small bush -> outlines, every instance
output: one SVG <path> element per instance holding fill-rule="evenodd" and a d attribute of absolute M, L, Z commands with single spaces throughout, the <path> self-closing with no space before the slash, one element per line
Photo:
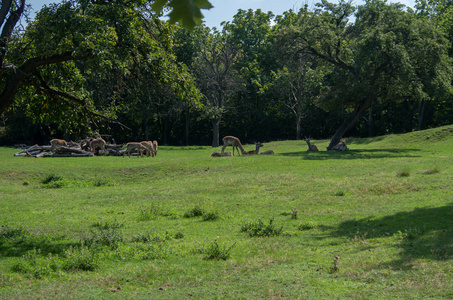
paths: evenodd
<path fill-rule="evenodd" d="M 198 217 L 203 215 L 205 211 L 201 207 L 197 205 L 198 206 L 196 206 L 190 210 L 184 213 L 183 217 L 185 218 L 189 218 Z"/>
<path fill-rule="evenodd" d="M 67 271 L 92 271 L 98 268 L 99 264 L 99 257 L 92 251 L 91 251 L 86 247 L 76 248 L 70 247 L 65 253 L 65 260 L 63 265 L 63 269 Z"/>
<path fill-rule="evenodd" d="M 63 177 L 55 173 L 50 173 L 52 174 L 47 175 L 45 179 L 41 182 L 44 184 L 48 184 L 52 182 L 55 182 L 63 180 Z"/>
<path fill-rule="evenodd" d="M 401 171 L 397 173 L 397 177 L 409 177 L 410 175 L 410 174 L 409 170 L 405 170 Z"/>
<path fill-rule="evenodd" d="M 184 238 L 184 233 L 183 233 L 180 231 L 178 231 L 174 236 L 175 239 L 180 239 Z"/>
<path fill-rule="evenodd" d="M 216 238 L 214 242 L 207 246 L 205 250 L 205 254 L 207 255 L 206 259 L 219 260 L 226 260 L 229 258 L 231 250 L 235 245 L 235 243 L 228 247 L 225 244 L 221 247 L 218 243 Z"/>
<path fill-rule="evenodd" d="M 110 247 L 112 249 L 118 249 L 119 243 L 123 242 L 123 236 L 121 231 L 119 230 L 123 225 L 115 220 L 113 223 L 107 222 L 103 223 L 99 223 L 99 222 L 94 225 L 97 229 L 97 231 L 92 231 L 92 236 L 84 240 L 87 245 L 94 246 L 101 245 Z"/>
<path fill-rule="evenodd" d="M 248 232 L 250 237 L 264 237 L 277 236 L 281 235 L 283 231 L 283 227 L 279 228 L 275 226 L 273 222 L 273 218 L 269 219 L 269 224 L 264 224 L 261 220 L 255 221 L 250 222 L 245 224 L 241 227 L 241 232 Z"/>
<path fill-rule="evenodd" d="M 346 192 L 342 190 L 338 190 L 334 192 L 334 196 L 340 196 L 338 197 L 346 196 Z"/>
<path fill-rule="evenodd" d="M 308 230 L 313 229 L 317 227 L 317 223 L 313 221 L 305 221 L 301 223 L 300 223 L 298 227 L 298 229 L 302 231 L 304 230 Z"/>
<path fill-rule="evenodd" d="M 220 218 L 217 212 L 215 211 L 213 212 L 207 212 L 202 215 L 202 220 L 205 221 L 212 221 L 216 220 Z"/>
<path fill-rule="evenodd" d="M 22 185 L 27 186 L 31 183 L 30 182 L 26 180 L 22 182 Z"/>

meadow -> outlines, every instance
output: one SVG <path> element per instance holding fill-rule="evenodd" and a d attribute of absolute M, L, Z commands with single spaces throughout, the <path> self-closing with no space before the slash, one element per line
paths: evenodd
<path fill-rule="evenodd" d="M 182 147 L 160 146 L 158 157 L 25 158 L 12 156 L 20 150 L 0 147 L 0 299 L 113 299 L 395 299 L 453 299 L 453 125 L 424 131 L 365 139 L 345 139 L 350 150 L 345 152 L 324 151 L 329 140 L 313 140 L 320 152 L 306 152 L 307 146 L 304 141 L 278 141 L 265 143 L 261 151 L 273 150 L 276 155 L 265 155 L 212 158 L 210 154 L 221 149 L 201 146 Z M 246 150 L 253 150 L 255 145 L 245 145 Z"/>

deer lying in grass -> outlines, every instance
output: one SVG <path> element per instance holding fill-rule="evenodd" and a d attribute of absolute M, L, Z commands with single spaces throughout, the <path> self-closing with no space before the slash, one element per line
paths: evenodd
<path fill-rule="evenodd" d="M 67 142 L 65 140 L 59 139 L 53 139 L 51 140 L 50 141 L 51 147 L 51 151 L 54 152 L 56 151 L 54 150 L 61 148 L 63 146 L 67 146 Z"/>
<path fill-rule="evenodd" d="M 344 142 L 340 142 L 332 148 L 332 150 L 339 151 L 344 151 L 349 150 L 349 149 Z"/>
<path fill-rule="evenodd" d="M 105 148 L 106 142 L 102 138 L 98 138 L 93 140 L 90 142 L 90 149 L 92 153 L 95 153 L 96 149 L 102 150 L 104 156 L 106 155 L 105 152 Z"/>
<path fill-rule="evenodd" d="M 233 157 L 234 155 L 234 150 L 236 147 L 236 149 L 239 154 L 239 149 L 240 149 L 242 154 L 246 153 L 239 139 L 233 136 L 226 136 L 222 139 L 223 143 L 222 152 L 223 154 L 226 147 L 231 145 L 233 148 Z"/>
<path fill-rule="evenodd" d="M 219 153 L 215 151 L 212 155 L 211 153 L 211 157 L 222 157 L 233 156 L 231 152 L 227 152 Z"/>
<path fill-rule="evenodd" d="M 304 142 L 305 140 L 308 145 L 308 150 L 306 151 L 318 151 L 318 149 L 316 145 L 312 145 L 310 142 L 311 139 L 310 138 L 306 138 L 305 137 Z"/>
<path fill-rule="evenodd" d="M 259 148 L 264 146 L 259 142 L 257 143 L 255 143 L 256 148 L 255 150 L 243 152 L 243 155 L 254 155 L 259 153 Z"/>
<path fill-rule="evenodd" d="M 148 146 L 145 144 L 141 142 L 131 142 L 127 143 L 127 148 L 126 152 L 130 158 L 131 154 L 131 151 L 135 149 L 137 149 L 139 152 L 140 157 L 143 157 L 143 153 L 148 151 Z"/>
<path fill-rule="evenodd" d="M 270 155 L 274 154 L 274 151 L 270 150 L 266 150 L 268 151 L 261 152 L 260 155 Z"/>

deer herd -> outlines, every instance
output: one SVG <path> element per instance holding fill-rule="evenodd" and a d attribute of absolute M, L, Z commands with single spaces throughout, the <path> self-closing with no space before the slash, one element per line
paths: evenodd
<path fill-rule="evenodd" d="M 215 157 L 219 157 L 234 156 L 235 148 L 239 156 L 240 155 L 258 155 L 256 154 L 268 155 L 275 154 L 271 149 L 260 153 L 260 148 L 264 146 L 261 142 L 255 142 L 255 150 L 246 151 L 238 138 L 233 136 L 226 136 L 222 139 L 223 143 L 223 146 L 220 153 L 216 151 L 210 156 Z M 72 142 L 67 142 L 61 139 L 52 139 L 50 142 L 52 151 L 54 152 L 60 148 L 66 146 L 74 146 L 87 149 L 93 153 L 100 150 L 105 154 L 106 144 L 105 139 L 100 138 L 82 140 L 79 144 Z M 126 154 L 130 157 L 133 152 L 138 152 L 139 157 L 148 156 L 157 156 L 158 150 L 158 141 L 143 141 L 141 142 L 130 142 L 126 144 L 126 149 L 122 151 L 123 158 Z M 305 138 L 304 140 L 308 146 L 308 151 L 319 151 L 317 146 L 311 143 L 311 138 Z M 332 149 L 338 151 L 344 151 L 349 150 L 344 142 L 340 142 Z M 232 152 L 225 152 L 226 147 L 232 146 Z"/>

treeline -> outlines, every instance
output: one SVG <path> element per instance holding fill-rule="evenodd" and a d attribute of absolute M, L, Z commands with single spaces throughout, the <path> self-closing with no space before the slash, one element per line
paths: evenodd
<path fill-rule="evenodd" d="M 76 140 L 97 132 L 121 142 L 137 140 L 158 140 L 160 144 L 184 145 L 195 144 L 218 146 L 223 136 L 234 135 L 247 142 L 308 138 L 332 138 L 331 147 L 345 136 L 363 137 L 406 132 L 449 124 L 453 121 L 452 72 L 453 7 L 450 2 L 420 1 L 413 10 L 400 4 L 373 0 L 357 7 L 343 0 L 336 4 L 323 1 L 312 8 L 305 6 L 298 11 L 290 10 L 279 16 L 257 10 L 239 10 L 231 22 L 225 22 L 220 30 L 202 25 L 190 30 L 161 21 L 148 2 L 136 1 L 70 1 L 44 7 L 23 31 L 16 31 L 9 40 L 2 67 L 2 96 L 9 85 L 5 62 L 21 67 L 35 57 L 49 57 L 70 51 L 73 58 L 57 63 L 44 63 L 32 70 L 19 86 L 13 102 L 4 109 L 0 126 L 0 144 L 45 142 L 54 137 Z"/>

